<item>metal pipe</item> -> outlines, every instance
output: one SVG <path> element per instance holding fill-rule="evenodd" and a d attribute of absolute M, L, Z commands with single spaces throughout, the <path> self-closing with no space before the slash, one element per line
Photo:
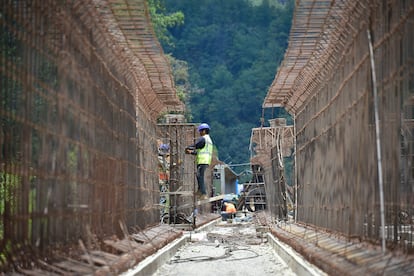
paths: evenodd
<path fill-rule="evenodd" d="M 386 249 L 385 244 L 385 219 L 384 196 L 383 187 L 382 164 L 381 152 L 380 129 L 379 123 L 378 104 L 378 100 L 377 85 L 375 69 L 374 55 L 372 42 L 371 38 L 371 34 L 369 28 L 367 28 L 367 32 L 369 48 L 370 59 L 371 65 L 372 81 L 374 101 L 375 126 L 376 134 L 376 140 L 378 173 L 380 204 L 381 234 L 382 232 L 382 251 L 384 254 Z"/>

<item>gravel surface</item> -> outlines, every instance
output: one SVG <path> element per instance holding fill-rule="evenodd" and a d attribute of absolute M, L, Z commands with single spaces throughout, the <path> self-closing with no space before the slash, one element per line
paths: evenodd
<path fill-rule="evenodd" d="M 158 269 L 154 275 L 158 276 L 187 275 L 195 275 L 199 276 L 208 275 L 227 275 L 231 276 L 236 275 L 283 275 L 285 276 L 296 275 L 286 264 L 273 250 L 267 242 L 266 236 L 256 230 L 254 223 L 250 222 L 221 222 L 207 232 L 192 233 L 191 237 L 191 241 L 181 248 L 171 260 Z"/>

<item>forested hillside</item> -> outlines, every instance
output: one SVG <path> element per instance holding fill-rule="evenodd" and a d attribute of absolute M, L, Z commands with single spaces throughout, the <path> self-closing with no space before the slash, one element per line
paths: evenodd
<path fill-rule="evenodd" d="M 293 1 L 282 1 L 270 4 L 268 0 L 250 2 L 246 0 L 169 0 L 162 3 L 165 7 L 164 13 L 178 15 L 180 11 L 184 16 L 183 24 L 170 27 L 165 37 L 161 40 L 165 53 L 170 54 L 176 59 L 187 62 L 189 75 L 186 88 L 186 100 L 193 122 L 207 122 L 212 126 L 211 134 L 218 150 L 219 158 L 227 163 L 244 163 L 249 161 L 249 141 L 252 128 L 261 126 L 262 109 L 261 105 L 284 54 L 287 44 L 293 10 Z M 270 115 L 284 111 L 276 110 L 265 110 L 265 123 Z"/>

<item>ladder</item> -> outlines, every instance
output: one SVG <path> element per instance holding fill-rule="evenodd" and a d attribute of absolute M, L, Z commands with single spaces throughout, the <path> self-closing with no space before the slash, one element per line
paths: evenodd
<path fill-rule="evenodd" d="M 254 212 L 255 211 L 262 210 L 266 209 L 266 188 L 263 169 L 260 165 L 252 165 L 252 170 L 253 174 L 250 182 L 243 184 L 243 191 L 240 198 L 236 209 L 239 210 L 243 209 L 243 205 L 247 210 Z"/>

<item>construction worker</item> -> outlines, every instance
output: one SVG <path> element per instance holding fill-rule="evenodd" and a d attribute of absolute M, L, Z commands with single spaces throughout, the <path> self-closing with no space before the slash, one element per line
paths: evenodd
<path fill-rule="evenodd" d="M 198 130 L 200 137 L 195 144 L 189 146 L 184 150 L 188 154 L 192 154 L 196 155 L 197 173 L 198 190 L 197 193 L 201 200 L 208 198 L 205 185 L 204 178 L 205 171 L 211 163 L 213 151 L 213 145 L 211 137 L 209 136 L 210 128 L 208 124 L 203 123 L 198 126 Z"/>
<path fill-rule="evenodd" d="M 224 201 L 224 211 L 221 212 L 222 220 L 225 221 L 230 218 L 233 218 L 234 214 L 237 212 L 234 204 L 229 202 Z"/>

